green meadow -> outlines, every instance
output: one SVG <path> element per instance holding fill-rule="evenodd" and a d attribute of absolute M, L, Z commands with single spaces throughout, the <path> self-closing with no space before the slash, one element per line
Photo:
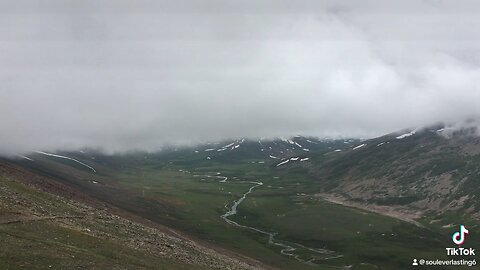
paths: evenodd
<path fill-rule="evenodd" d="M 130 209 L 142 209 L 141 214 L 152 220 L 171 226 L 192 236 L 251 257 L 273 266 L 283 269 L 334 269 L 346 267 L 353 269 L 405 269 L 411 267 L 413 258 L 425 258 L 438 259 L 445 258 L 445 247 L 451 246 L 449 232 L 421 227 L 389 217 L 327 202 L 314 195 L 318 192 L 314 181 L 301 170 L 285 172 L 274 170 L 266 164 L 245 162 L 241 164 L 209 163 L 204 162 L 191 165 L 170 163 L 163 166 L 146 163 L 139 168 L 131 168 L 120 172 L 114 178 L 119 186 L 132 192 L 132 196 L 124 198 L 121 204 Z M 228 224 L 220 216 L 253 185 L 250 181 L 262 181 L 263 185 L 253 190 L 238 208 L 238 213 L 230 218 L 239 224 L 275 234 L 275 241 L 297 248 L 290 255 L 281 254 L 282 248 L 268 242 L 268 236 L 250 229 Z M 204 176 L 209 175 L 214 176 L 213 171 L 229 178 L 226 183 L 221 183 L 219 178 Z"/>

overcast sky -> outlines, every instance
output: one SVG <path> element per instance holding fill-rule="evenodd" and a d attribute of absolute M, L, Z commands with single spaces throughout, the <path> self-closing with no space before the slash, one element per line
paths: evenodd
<path fill-rule="evenodd" d="M 166 143 L 191 143 L 233 137 L 268 137 L 300 134 L 318 136 L 370 137 L 408 127 L 416 127 L 440 121 L 458 121 L 480 115 L 480 1 L 364 1 L 228 1 L 60 0 L 0 0 L 0 153 L 21 153 L 36 150 L 74 149 L 85 146 L 100 147 L 110 151 L 138 149 L 154 149 Z"/>

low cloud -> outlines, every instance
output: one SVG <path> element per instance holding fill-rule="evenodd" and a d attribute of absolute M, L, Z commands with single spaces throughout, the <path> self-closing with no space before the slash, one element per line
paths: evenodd
<path fill-rule="evenodd" d="M 0 5 L 0 141 L 0 153 L 10 154 L 41 150 L 75 149 L 82 147 L 100 147 L 108 151 L 121 151 L 137 149 L 156 149 L 165 144 L 187 144 L 233 137 L 270 137 L 300 134 L 324 137 L 370 137 L 405 128 L 422 126 L 440 121 L 453 122 L 480 116 L 479 22 L 479 5 L 477 1 L 466 1 L 459 5 L 451 1 L 395 1 L 362 1 L 361 5 L 355 2 L 319 1 L 206 1 L 104 1 L 2 1 Z"/>

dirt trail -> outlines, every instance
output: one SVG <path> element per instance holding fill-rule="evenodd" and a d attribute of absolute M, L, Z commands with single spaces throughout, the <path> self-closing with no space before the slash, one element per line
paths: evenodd
<path fill-rule="evenodd" d="M 12 219 L 7 216 L 0 216 L 0 225 L 12 224 L 15 223 L 32 222 L 61 219 L 83 219 L 86 217 L 82 216 L 61 216 L 41 217 L 29 217 L 25 216 L 17 217 Z"/>

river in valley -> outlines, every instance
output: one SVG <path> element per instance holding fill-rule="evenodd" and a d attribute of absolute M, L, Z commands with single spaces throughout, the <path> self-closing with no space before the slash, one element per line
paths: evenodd
<path fill-rule="evenodd" d="M 247 183 L 252 185 L 240 198 L 226 205 L 227 209 L 227 212 L 220 216 L 225 222 L 234 226 L 250 230 L 267 236 L 268 244 L 276 246 L 280 248 L 280 253 L 286 256 L 293 257 L 298 261 L 313 266 L 318 266 L 314 261 L 321 260 L 325 260 L 339 258 L 343 256 L 332 251 L 324 249 L 307 247 L 298 243 L 282 241 L 278 240 L 274 237 L 278 234 L 274 232 L 270 232 L 254 227 L 244 225 L 232 220 L 231 217 L 235 216 L 238 212 L 238 207 L 246 200 L 247 196 L 254 192 L 256 188 L 263 186 L 263 182 L 247 181 L 243 181 L 235 180 L 235 183 Z M 218 179 L 220 183 L 228 183 L 228 177 L 222 175 L 218 172 L 213 172 L 205 175 L 194 175 L 194 177 L 203 177 L 212 179 Z M 308 259 L 303 259 L 300 255 L 295 253 L 299 249 L 305 250 L 309 253 L 317 254 L 319 256 L 312 256 Z M 232 205 L 229 208 L 228 205 Z"/>

